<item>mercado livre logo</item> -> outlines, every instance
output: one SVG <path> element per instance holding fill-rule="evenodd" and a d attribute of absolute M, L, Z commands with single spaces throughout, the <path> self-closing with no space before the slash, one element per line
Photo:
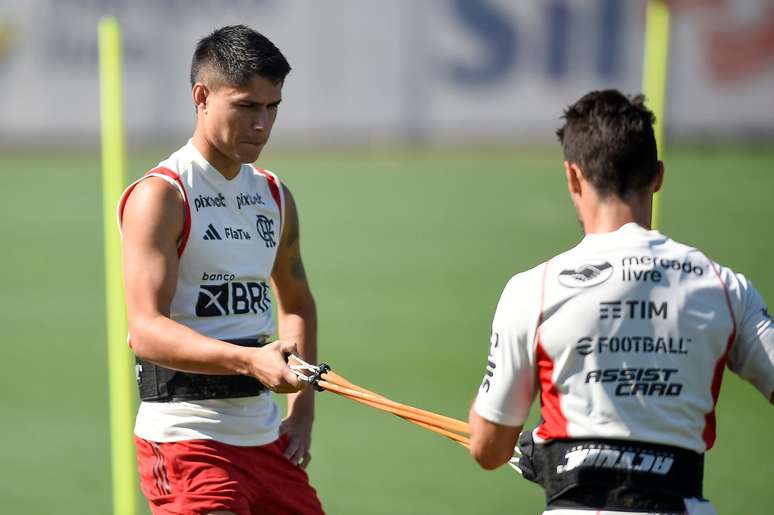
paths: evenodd
<path fill-rule="evenodd" d="M 612 276 L 613 268 L 609 262 L 600 260 L 585 263 L 575 268 L 562 270 L 558 277 L 559 283 L 567 287 L 574 288 L 591 287 L 603 283 Z"/>

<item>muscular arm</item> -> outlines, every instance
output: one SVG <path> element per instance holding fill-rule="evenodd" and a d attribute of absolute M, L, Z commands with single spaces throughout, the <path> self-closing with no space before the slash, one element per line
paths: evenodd
<path fill-rule="evenodd" d="M 242 374 L 256 377 L 272 390 L 280 392 L 296 391 L 300 386 L 298 381 L 286 366 L 282 352 L 293 352 L 294 346 L 281 343 L 259 349 L 241 347 L 204 336 L 170 319 L 170 304 L 175 291 L 178 262 L 176 243 L 182 232 L 184 218 L 182 198 L 175 188 L 161 179 L 151 177 L 139 182 L 126 202 L 122 223 L 124 274 L 128 320 L 132 348 L 137 356 L 166 367 L 195 373 L 218 374 Z"/>
<path fill-rule="evenodd" d="M 490 470 L 505 464 L 511 459 L 524 423 L 537 390 L 534 348 L 530 343 L 534 330 L 532 325 L 539 315 L 539 307 L 523 292 L 540 291 L 544 268 L 541 266 L 515 276 L 508 281 L 499 300 L 493 321 L 486 371 L 475 401 L 469 411 L 469 422 L 471 434 L 471 455 L 483 468 Z"/>
<path fill-rule="evenodd" d="M 285 187 L 285 223 L 271 279 L 272 287 L 277 302 L 279 335 L 281 340 L 295 343 L 301 358 L 310 363 L 317 363 L 317 323 L 316 306 L 307 281 L 300 250 L 299 229 L 299 221 L 295 201 L 289 190 Z M 314 390 L 308 388 L 300 392 L 288 396 L 288 415 L 281 430 L 289 434 L 291 441 L 285 454 L 295 463 L 308 464 L 311 429 L 314 417 Z"/>
<path fill-rule="evenodd" d="M 761 295 L 748 279 L 741 274 L 734 274 L 730 269 L 722 268 L 721 274 L 735 309 L 737 323 L 735 340 L 728 356 L 728 367 L 737 374 L 753 384 L 770 402 L 774 404 L 774 322 Z"/>
<path fill-rule="evenodd" d="M 522 426 L 513 427 L 499 424 L 486 420 L 477 413 L 472 405 L 469 414 L 469 422 L 471 434 L 471 440 L 470 453 L 483 469 L 492 470 L 508 462 L 511 458 L 518 441 L 518 437 L 522 430 Z"/>

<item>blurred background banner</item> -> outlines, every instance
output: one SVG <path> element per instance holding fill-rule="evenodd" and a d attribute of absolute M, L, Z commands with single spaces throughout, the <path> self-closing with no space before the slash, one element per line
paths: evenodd
<path fill-rule="evenodd" d="M 0 75 L 4 87 L 0 100 L 0 140 L 4 144 L 34 142 L 45 136 L 64 143 L 95 140 L 99 132 L 96 23 L 103 14 L 116 15 L 124 30 L 126 127 L 130 141 L 178 141 L 190 133 L 195 119 L 187 79 L 195 40 L 224 24 L 245 23 L 266 34 L 284 51 L 294 69 L 288 79 L 275 141 L 315 143 L 550 141 L 562 107 L 589 89 L 613 86 L 632 93 L 640 89 L 645 8 L 643 1 L 595 0 L 551 0 L 536 2 L 497 0 L 395 0 L 387 1 L 333 0 L 322 2 L 295 0 L 29 0 L 25 2 L 0 0 Z M 673 31 L 667 111 L 669 135 L 684 137 L 771 136 L 774 132 L 774 2 L 767 0 L 673 0 Z"/>

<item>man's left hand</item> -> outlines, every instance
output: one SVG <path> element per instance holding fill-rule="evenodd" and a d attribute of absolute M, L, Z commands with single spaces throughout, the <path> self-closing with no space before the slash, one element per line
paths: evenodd
<path fill-rule="evenodd" d="M 306 469 L 311 460 L 310 447 L 311 449 L 311 437 L 313 422 L 313 413 L 306 409 L 302 409 L 303 401 L 298 398 L 292 413 L 281 422 L 279 430 L 280 435 L 286 435 L 288 439 L 288 444 L 284 454 L 293 464 Z"/>

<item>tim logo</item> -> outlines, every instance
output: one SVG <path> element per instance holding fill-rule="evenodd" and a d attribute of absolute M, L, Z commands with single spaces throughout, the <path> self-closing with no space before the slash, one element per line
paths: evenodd
<path fill-rule="evenodd" d="M 566 269 L 561 271 L 558 277 L 559 284 L 571 288 L 581 288 L 594 286 L 603 283 L 611 277 L 613 272 L 613 267 L 608 261 L 594 261 L 580 266 L 574 269 Z"/>
<path fill-rule="evenodd" d="M 260 238 L 265 242 L 267 248 L 272 248 L 276 246 L 276 242 L 274 228 L 274 220 L 270 219 L 263 215 L 257 215 L 256 228 Z"/>
<path fill-rule="evenodd" d="M 264 312 L 270 308 L 269 288 L 266 283 L 249 282 L 245 283 L 237 282 L 229 282 L 215 285 L 200 285 L 199 293 L 196 308 L 196 316 L 201 317 L 214 317 L 252 313 L 256 314 Z"/>
<path fill-rule="evenodd" d="M 649 319 L 658 318 L 667 319 L 668 315 L 668 303 L 664 302 L 657 304 L 651 301 L 629 300 L 625 301 L 614 301 L 600 302 L 599 307 L 600 319 L 620 319 L 624 318 L 635 319 Z"/>

